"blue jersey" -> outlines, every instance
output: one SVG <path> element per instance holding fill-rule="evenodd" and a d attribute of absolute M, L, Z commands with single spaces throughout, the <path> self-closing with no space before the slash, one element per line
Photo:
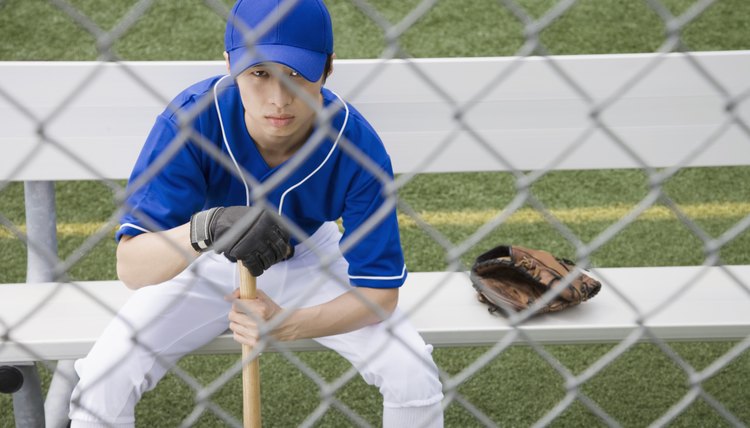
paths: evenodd
<path fill-rule="evenodd" d="M 300 161 L 296 157 L 309 148 L 315 147 L 302 162 L 281 180 L 265 197 L 267 202 L 311 236 L 323 223 L 342 219 L 344 229 L 343 244 L 353 234 L 362 235 L 345 246 L 343 253 L 349 264 L 349 278 L 352 285 L 379 288 L 401 287 L 407 275 L 400 240 L 394 204 L 384 194 L 383 176 L 391 180 L 393 176 L 390 158 L 375 131 L 359 112 L 331 91 L 322 88 L 323 106 L 342 105 L 330 121 L 333 132 L 321 142 L 312 138 L 294 155 L 281 165 L 272 168 L 266 163 L 245 127 L 244 110 L 237 87 L 229 76 L 218 76 L 198 83 L 183 91 L 157 119 L 136 163 L 129 181 L 125 210 L 117 237 L 169 229 L 187 223 L 195 212 L 212 207 L 250 204 L 249 189 L 232 163 L 240 165 L 259 182 L 264 183 L 291 162 Z M 347 143 L 356 147 L 378 171 L 375 175 L 341 147 Z M 198 143 L 210 144 L 210 151 Z M 225 161 L 217 161 L 217 152 Z"/>

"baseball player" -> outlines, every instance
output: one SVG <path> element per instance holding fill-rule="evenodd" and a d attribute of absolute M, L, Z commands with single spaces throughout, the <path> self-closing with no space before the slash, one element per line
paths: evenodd
<path fill-rule="evenodd" d="M 134 406 L 179 359 L 231 328 L 238 343 L 257 345 L 262 327 L 276 341 L 310 338 L 346 357 L 369 384 L 376 385 L 384 397 L 383 425 L 389 427 L 443 426 L 442 388 L 429 346 L 397 310 L 398 290 L 407 277 L 392 197 L 387 194 L 384 183 L 393 178 L 390 160 L 377 134 L 356 109 L 323 85 L 332 71 L 333 39 L 330 16 L 322 0 L 239 0 L 231 10 L 225 33 L 225 55 L 229 74 L 201 81 L 182 91 L 156 120 L 129 179 L 125 210 L 118 233 L 117 266 L 119 278 L 135 291 L 84 359 L 75 362 L 79 381 L 72 395 L 70 415 L 73 427 L 134 426 Z M 258 299 L 238 300 L 237 261 L 241 260 L 257 278 Z M 343 235 L 334 222 L 342 219 Z"/>

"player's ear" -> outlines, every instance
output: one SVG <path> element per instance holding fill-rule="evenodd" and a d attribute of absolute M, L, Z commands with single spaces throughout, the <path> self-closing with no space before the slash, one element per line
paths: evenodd
<path fill-rule="evenodd" d="M 333 64 L 336 57 L 336 56 L 335 52 L 331 54 L 329 62 L 329 66 L 327 72 L 326 78 L 330 76 L 332 74 L 334 65 Z"/>
<path fill-rule="evenodd" d="M 224 51 L 223 54 L 225 60 L 227 71 L 230 75 L 231 73 L 230 64 L 229 60 L 229 56 L 228 52 Z"/>
<path fill-rule="evenodd" d="M 333 53 L 327 57 L 326 62 L 324 68 L 324 73 L 321 79 L 323 84 L 324 86 L 329 76 L 332 74 L 333 70 L 333 61 L 335 57 L 335 53 Z"/>

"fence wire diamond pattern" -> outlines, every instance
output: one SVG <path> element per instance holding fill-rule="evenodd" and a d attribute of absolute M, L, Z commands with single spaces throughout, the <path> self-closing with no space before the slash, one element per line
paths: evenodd
<path fill-rule="evenodd" d="M 376 1 L 350 0 L 357 10 L 382 31 L 385 43 L 380 54 L 382 68 L 390 59 L 405 59 L 410 71 L 452 107 L 453 121 L 434 151 L 425 153 L 419 167 L 390 181 L 387 177 L 379 177 L 390 192 L 386 209 L 396 206 L 403 217 L 415 223 L 421 232 L 444 251 L 447 272 L 468 271 L 467 261 L 482 241 L 525 207 L 533 210 L 572 247 L 581 267 L 592 267 L 592 257 L 631 225 L 648 210 L 658 206 L 672 213 L 702 244 L 707 266 L 722 266 L 720 255 L 723 247 L 750 229 L 750 214 L 715 238 L 671 198 L 663 186 L 699 155 L 711 150 L 717 139 L 731 128 L 744 134 L 750 143 L 750 123 L 737 110 L 750 99 L 750 88 L 740 93 L 732 92 L 694 56 L 681 35 L 684 30 L 716 2 L 697 1 L 680 15 L 674 15 L 665 4 L 657 0 L 644 1 L 663 22 L 666 34 L 658 53 L 617 89 L 603 97 L 590 91 L 588 82 L 578 82 L 546 48 L 539 35 L 578 4 L 576 0 L 553 1 L 547 11 L 535 18 L 519 1 L 499 0 L 499 6 L 518 20 L 525 40 L 512 62 L 475 93 L 459 101 L 423 70 L 402 44 L 402 36 L 442 3 L 436 0 L 422 0 L 398 22 L 392 22 L 378 9 Z M 651 424 L 655 426 L 670 425 L 698 401 L 710 407 L 729 425 L 742 426 L 746 424 L 709 391 L 703 384 L 745 354 L 750 346 L 750 336 L 737 343 L 707 366 L 700 370 L 647 326 L 647 321 L 669 307 L 680 296 L 670 296 L 648 312 L 643 312 L 623 294 L 617 293 L 640 321 L 625 339 L 605 351 L 583 371 L 571 369 L 544 346 L 536 342 L 522 327 L 533 314 L 529 310 L 509 317 L 508 323 L 517 328 L 457 371 L 441 371 L 445 396 L 443 408 L 458 408 L 470 415 L 473 423 L 486 426 L 498 426 L 484 404 L 475 403 L 463 387 L 481 375 L 487 366 L 503 358 L 514 343 L 523 339 L 542 361 L 560 378 L 564 389 L 563 398 L 546 410 L 535 426 L 548 426 L 576 405 L 582 406 L 606 426 L 621 426 L 603 401 L 587 392 L 585 385 L 632 350 L 638 342 L 650 342 L 680 370 L 689 385 L 686 393 Z M 724 100 L 725 122 L 673 168 L 660 169 L 650 166 L 626 136 L 620 135 L 607 119 L 612 108 L 638 84 L 661 66 L 665 54 L 680 52 L 694 71 Z M 471 125 L 473 109 L 491 91 L 509 84 L 511 77 L 523 72 L 522 63 L 528 56 L 539 56 L 585 107 L 588 124 L 544 170 L 524 171 Z M 583 239 L 535 194 L 534 187 L 577 150 L 595 132 L 605 134 L 622 155 L 638 166 L 651 185 L 645 198 L 591 239 Z M 395 196 L 414 182 L 446 148 L 456 143 L 458 134 L 464 134 L 485 150 L 485 155 L 510 172 L 516 193 L 508 204 L 468 235 L 458 240 L 446 234 L 407 201 Z M 50 0 L 55 7 L 94 38 L 101 65 L 68 91 L 69 95 L 45 114 L 38 113 L 8 91 L 13 82 L 0 82 L 0 96 L 34 126 L 39 140 L 13 171 L 4 171 L 4 190 L 40 150 L 55 150 L 101 179 L 121 203 L 130 191 L 57 141 L 47 130 L 65 120 L 65 109 L 79 97 L 111 61 L 141 87 L 166 105 L 171 97 L 141 78 L 116 52 L 116 42 L 135 28 L 159 1 L 138 0 L 108 32 L 73 3 L 65 0 Z M 29 249 L 29 282 L 49 280 L 60 281 L 56 294 L 68 290 L 88 294 L 69 275 L 70 270 L 111 236 L 123 212 L 120 208 L 93 229 L 87 239 L 66 258 L 58 260 L 56 243 L 44 242 L 50 231 L 37 231 L 13 222 L 0 208 L 0 223 L 11 235 Z M 283 343 L 266 336 L 257 349 L 272 347 L 319 391 L 319 403 L 306 417 L 302 426 L 315 426 L 333 408 L 355 426 L 369 426 L 368 420 L 337 394 L 359 374 L 353 367 L 330 381 Z M 170 373 L 194 391 L 195 407 L 181 424 L 192 427 L 208 412 L 229 426 L 241 426 L 237 414 L 216 404 L 212 397 L 240 374 L 243 364 L 239 361 L 209 383 L 170 363 Z M 212 144 L 186 126 L 174 140 L 174 151 L 191 138 L 227 169 L 233 170 L 233 160 L 218 152 L 211 153 Z M 56 197 L 52 189 L 27 182 L 27 204 L 44 206 Z M 254 191 L 250 198 L 262 205 L 264 196 L 294 170 L 290 167 L 277 180 L 261 183 L 244 173 Z M 379 168 L 354 146 L 344 141 L 341 148 L 378 176 Z M 0 324 L 9 336 L 45 307 L 44 302 L 12 325 L 0 318 Z M 224 20 L 230 10 L 225 2 L 206 0 L 204 5 Z M 357 96 L 382 69 L 375 67 L 371 74 L 363 77 L 348 96 Z M 723 270 L 750 298 L 750 286 L 727 269 Z M 322 126 L 317 142 L 336 133 L 335 129 Z M 307 236 L 300 228 L 287 224 L 301 241 Z M 332 115 L 342 106 L 333 106 L 319 115 Z M 158 173 L 159 161 L 141 182 Z M 371 225 L 380 222 L 385 211 L 371 219 Z M 603 282 L 616 290 L 619 285 L 604 278 Z M 139 325 L 130 326 L 137 341 Z M 681 291 L 689 290 L 693 280 L 686 282 Z M 28 214 L 45 215 L 32 207 Z M 209 108 L 211 100 L 205 100 L 202 108 Z"/>

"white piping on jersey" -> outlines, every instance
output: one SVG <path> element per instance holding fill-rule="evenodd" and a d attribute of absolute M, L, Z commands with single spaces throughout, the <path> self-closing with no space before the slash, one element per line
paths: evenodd
<path fill-rule="evenodd" d="M 350 279 L 354 279 L 377 280 L 391 280 L 402 279 L 405 277 L 406 271 L 406 267 L 404 264 L 401 275 L 397 276 L 384 277 L 376 276 L 349 276 Z"/>
<path fill-rule="evenodd" d="M 349 114 L 349 110 L 345 101 L 335 92 L 331 91 L 339 100 L 345 108 L 346 114 L 339 133 L 327 155 L 317 168 L 300 181 L 287 189 L 281 196 L 279 204 L 278 214 L 281 215 L 284 201 L 287 194 L 288 193 L 305 182 L 322 168 L 336 148 L 341 137 L 348 122 Z"/>
<path fill-rule="evenodd" d="M 119 229 L 124 229 L 122 228 L 129 227 L 138 230 L 139 230 L 146 233 L 150 233 L 151 231 L 140 226 L 130 223 L 125 223 L 120 225 Z"/>
<path fill-rule="evenodd" d="M 349 110 L 345 101 L 336 93 L 331 91 L 339 100 L 345 108 L 346 113 L 344 121 L 340 131 L 332 147 L 326 157 L 317 168 L 303 179 L 286 190 L 282 195 L 280 199 L 278 212 L 281 216 L 283 206 L 283 202 L 287 193 L 299 186 L 305 182 L 322 168 L 336 148 L 346 126 L 348 122 L 349 114 Z M 214 100 L 222 133 L 224 144 L 239 174 L 245 188 L 246 194 L 246 205 L 250 207 L 250 190 L 246 180 L 234 156 L 227 139 L 225 130 L 218 101 L 217 88 L 223 80 L 232 75 L 224 75 L 214 86 Z"/>
<path fill-rule="evenodd" d="M 278 211 L 280 216 L 282 213 L 284 200 L 287 194 L 304 183 L 321 169 L 326 163 L 337 147 L 340 139 L 346 127 L 350 113 L 347 103 L 335 92 L 331 91 L 343 105 L 346 113 L 344 121 L 333 145 L 323 161 L 309 174 L 304 178 L 284 191 L 280 199 Z M 222 133 L 224 144 L 241 178 L 246 191 L 246 205 L 250 206 L 250 192 L 249 187 L 241 170 L 234 156 L 227 139 L 225 130 L 218 101 L 217 88 L 222 81 L 231 75 L 226 75 L 220 79 L 214 86 L 214 100 Z M 381 277 L 371 276 L 349 276 L 350 279 L 379 280 L 392 280 L 404 278 L 406 271 L 406 265 L 404 265 L 400 276 Z"/>
<path fill-rule="evenodd" d="M 215 108 L 216 107 L 220 126 L 222 131 L 222 137 L 226 148 L 230 157 L 238 172 L 243 184 L 245 188 L 246 196 L 246 206 L 250 206 L 250 190 L 244 175 L 235 158 L 229 144 L 224 130 L 224 126 L 218 101 L 217 88 L 224 79 L 232 75 L 226 75 L 218 80 L 213 89 L 214 95 Z"/>

